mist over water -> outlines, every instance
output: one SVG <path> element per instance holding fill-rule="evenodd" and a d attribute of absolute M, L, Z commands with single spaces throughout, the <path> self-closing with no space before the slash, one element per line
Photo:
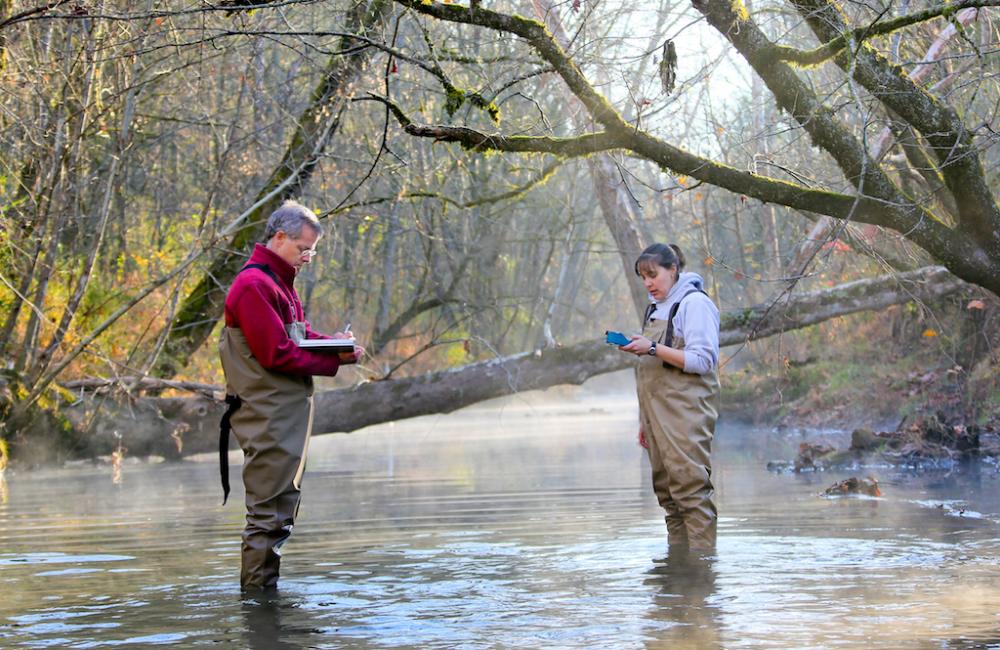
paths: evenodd
<path fill-rule="evenodd" d="M 122 485 L 113 485 L 108 467 L 84 467 L 9 474 L 0 511 L 0 647 L 209 646 L 227 648 L 453 647 L 660 648 L 1000 647 L 1000 477 L 994 467 L 973 467 L 960 472 L 911 474 L 875 469 L 884 497 L 827 499 L 818 493 L 847 474 L 775 475 L 764 470 L 767 459 L 793 456 L 799 437 L 721 424 L 716 441 L 714 474 L 721 517 L 717 553 L 708 559 L 667 557 L 663 517 L 649 486 L 648 463 L 636 442 L 636 408 L 627 376 L 617 375 L 587 384 L 483 404 L 463 411 L 312 440 L 298 525 L 285 550 L 281 594 L 272 601 L 241 600 L 238 587 L 239 539 L 243 516 L 237 454 L 233 454 L 234 498 L 223 509 L 215 459 L 156 465 L 126 465 Z"/>

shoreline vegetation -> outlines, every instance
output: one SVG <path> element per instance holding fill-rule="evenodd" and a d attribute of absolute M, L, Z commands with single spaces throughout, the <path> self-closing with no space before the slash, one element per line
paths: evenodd
<path fill-rule="evenodd" d="M 966 461 L 982 460 L 995 466 L 1000 462 L 1000 363 L 996 329 L 985 329 L 971 337 L 956 309 L 931 326 L 912 309 L 905 307 L 849 323 L 827 324 L 787 337 L 780 364 L 749 363 L 723 377 L 724 413 L 749 424 L 801 430 L 804 435 L 796 457 L 768 462 L 768 470 L 795 472 L 892 467 L 923 470 L 950 469 Z M 850 438 L 837 448 L 820 431 L 837 431 Z M 843 344 L 836 346 L 823 346 L 823 339 Z"/>

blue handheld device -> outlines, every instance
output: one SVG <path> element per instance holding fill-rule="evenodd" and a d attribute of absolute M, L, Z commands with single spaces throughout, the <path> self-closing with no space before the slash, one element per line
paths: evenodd
<path fill-rule="evenodd" d="M 614 331 L 606 331 L 606 342 L 610 344 L 621 346 L 629 344 L 631 340 L 620 332 Z"/>

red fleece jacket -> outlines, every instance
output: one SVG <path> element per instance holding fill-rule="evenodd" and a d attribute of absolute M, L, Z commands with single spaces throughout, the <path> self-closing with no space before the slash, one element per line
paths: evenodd
<path fill-rule="evenodd" d="M 254 268 L 242 271 L 237 275 L 226 297 L 224 313 L 226 326 L 241 329 L 254 357 L 267 370 L 294 375 L 315 375 L 334 376 L 337 372 L 341 362 L 337 354 L 299 348 L 288 336 L 284 325 L 297 321 L 305 321 L 306 338 L 332 338 L 313 331 L 305 319 L 301 302 L 293 286 L 296 271 L 290 264 L 264 246 L 257 244 L 247 264 L 266 264 L 280 281 L 276 283 L 265 271 Z"/>

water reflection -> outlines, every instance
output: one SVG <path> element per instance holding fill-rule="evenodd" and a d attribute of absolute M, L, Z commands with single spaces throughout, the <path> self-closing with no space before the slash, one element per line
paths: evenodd
<path fill-rule="evenodd" d="M 292 643 L 286 640 L 296 634 L 296 627 L 289 625 L 287 620 L 283 623 L 283 612 L 295 608 L 295 601 L 288 597 L 284 597 L 277 591 L 261 592 L 251 595 L 245 594 L 241 602 L 241 611 L 243 619 L 243 640 L 245 647 L 254 650 L 297 650 L 303 646 L 298 643 Z"/>
<path fill-rule="evenodd" d="M 643 584 L 654 589 L 653 605 L 649 610 L 649 618 L 670 623 L 657 637 L 646 641 L 646 648 L 686 648 L 711 650 L 722 647 L 719 634 L 721 623 L 718 616 L 718 604 L 716 600 L 716 581 L 715 556 L 703 554 L 672 546 L 664 558 L 655 561 L 649 570 Z"/>
<path fill-rule="evenodd" d="M 88 467 L 12 475 L 7 471 L 9 499 L 0 508 L 0 648 L 174 645 L 231 648 L 397 648 L 592 647 L 639 648 L 962 647 L 963 638 L 985 644 L 1000 638 L 1000 495 L 996 470 L 945 474 L 879 473 L 882 499 L 822 498 L 819 493 L 844 475 L 775 476 L 763 470 L 766 459 L 794 455 L 797 438 L 721 426 L 714 464 L 720 511 L 718 549 L 709 558 L 668 553 L 662 513 L 648 485 L 649 465 L 634 441 L 635 402 L 594 391 L 584 397 L 563 396 L 545 403 L 516 402 L 314 440 L 296 534 L 285 548 L 284 581 L 276 598 L 242 598 L 238 585 L 241 507 L 219 508 L 215 460 L 155 466 L 123 465 L 122 488 L 112 486 L 106 468 Z"/>

